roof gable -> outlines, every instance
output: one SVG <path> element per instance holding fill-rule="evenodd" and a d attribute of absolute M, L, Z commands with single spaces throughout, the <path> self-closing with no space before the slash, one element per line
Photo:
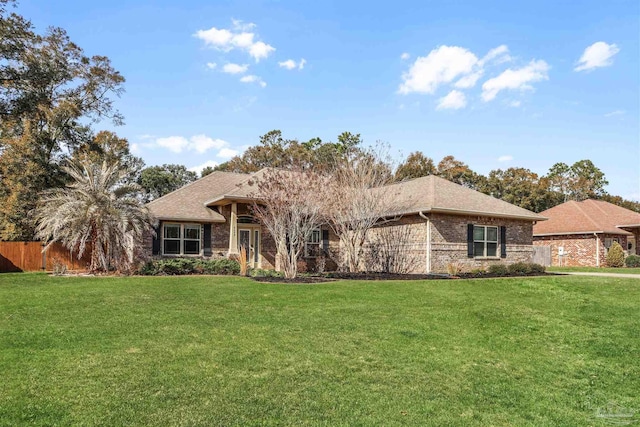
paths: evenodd
<path fill-rule="evenodd" d="M 162 220 L 172 220 L 206 222 L 225 222 L 225 218 L 216 211 L 206 206 L 205 202 L 215 197 L 234 191 L 238 185 L 246 181 L 251 175 L 227 172 L 215 171 L 210 174 L 148 203 L 147 206 L 153 215 Z"/>

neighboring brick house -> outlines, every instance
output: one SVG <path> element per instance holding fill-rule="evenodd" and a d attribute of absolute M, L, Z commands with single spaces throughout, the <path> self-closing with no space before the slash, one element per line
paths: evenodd
<path fill-rule="evenodd" d="M 589 199 L 581 202 L 571 201 L 559 205 L 540 213 L 550 220 L 535 225 L 533 229 L 534 246 L 549 246 L 551 250 L 551 265 L 556 266 L 606 266 L 606 253 L 614 241 L 619 242 L 627 254 L 640 254 L 640 214 L 613 204 L 603 201 Z"/>
<path fill-rule="evenodd" d="M 387 221 L 372 231 L 366 249 L 373 253 L 386 231 L 401 230 L 402 240 L 398 246 L 413 256 L 411 272 L 446 272 L 449 264 L 455 263 L 465 271 L 495 263 L 530 262 L 533 254 L 532 230 L 534 222 L 546 219 L 542 216 L 435 176 L 429 176 L 374 189 L 393 199 L 396 209 Z M 160 222 L 156 239 L 148 239 L 148 247 L 153 256 L 174 256 L 221 257 L 237 256 L 240 246 L 248 247 L 249 266 L 270 269 L 275 267 L 276 256 L 274 243 L 268 232 L 251 216 L 252 194 L 256 192 L 256 186 L 250 183 L 258 181 L 264 172 L 260 171 L 254 174 L 215 172 L 149 203 L 148 207 Z M 340 249 L 339 238 L 327 227 L 321 227 L 310 239 L 306 256 L 324 252 L 327 256 L 326 269 L 336 269 Z M 315 269 L 316 257 L 303 257 L 300 268 L 311 270 Z"/>

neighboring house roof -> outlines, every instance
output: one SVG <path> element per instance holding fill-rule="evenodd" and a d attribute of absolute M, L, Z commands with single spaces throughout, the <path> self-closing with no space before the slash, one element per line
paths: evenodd
<path fill-rule="evenodd" d="M 624 235 L 631 235 L 633 234 L 621 228 L 635 228 L 640 226 L 640 214 L 624 208 L 604 201 L 589 199 L 581 202 L 569 201 L 540 213 L 550 219 L 543 223 L 535 224 L 533 232 L 534 236 L 593 233 L 602 233 Z"/>
<path fill-rule="evenodd" d="M 543 216 L 519 207 L 512 204 L 433 175 L 422 177 L 382 187 L 379 192 L 388 192 L 395 199 L 398 209 L 397 213 L 405 214 L 423 212 L 428 212 L 471 215 L 475 215 L 542 221 L 547 219 Z"/>
<path fill-rule="evenodd" d="M 214 196 L 234 192 L 237 187 L 248 179 L 251 175 L 216 171 L 208 175 L 150 202 L 147 206 L 153 215 L 160 220 L 171 220 L 205 222 L 225 222 L 225 218 L 220 213 L 206 206 L 206 202 Z"/>
<path fill-rule="evenodd" d="M 421 212 L 432 212 L 463 215 L 473 215 L 510 218 L 534 221 L 545 221 L 545 217 L 514 205 L 433 175 L 430 175 L 374 189 L 381 196 L 393 198 L 397 210 L 391 214 L 395 215 L 414 214 Z M 263 169 L 253 174 L 244 174 L 221 172 L 214 172 L 200 179 L 149 203 L 148 207 L 157 218 L 163 220 L 176 220 L 206 222 L 225 222 L 225 218 L 210 206 L 224 205 L 234 201 L 251 201 L 257 190 L 256 184 L 268 169 Z"/>

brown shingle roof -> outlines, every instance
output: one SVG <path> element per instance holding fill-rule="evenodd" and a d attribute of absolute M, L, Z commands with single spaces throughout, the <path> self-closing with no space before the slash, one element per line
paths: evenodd
<path fill-rule="evenodd" d="M 546 217 L 514 205 L 433 175 L 419 178 L 382 187 L 381 191 L 388 191 L 396 201 L 399 213 L 436 212 L 456 214 L 464 214 L 523 219 L 535 221 L 544 221 Z"/>
<path fill-rule="evenodd" d="M 225 222 L 225 218 L 216 211 L 205 206 L 205 202 L 217 196 L 235 191 L 238 185 L 247 180 L 251 175 L 216 171 L 175 191 L 161 197 L 151 202 L 147 205 L 153 215 L 162 220 L 172 220 L 206 222 Z"/>
<path fill-rule="evenodd" d="M 455 214 L 463 214 L 524 219 L 534 221 L 544 221 L 545 217 L 503 201 L 436 176 L 432 175 L 389 185 L 372 191 L 394 198 L 397 209 L 393 214 L 411 214 L 421 212 L 437 212 Z M 250 199 L 257 190 L 257 186 L 250 184 L 260 179 L 267 169 L 263 169 L 253 174 L 246 174 L 215 172 L 149 203 L 148 207 L 157 218 L 167 220 L 185 220 L 205 222 L 224 222 L 225 218 L 216 211 L 207 207 L 226 203 L 232 200 Z"/>
<path fill-rule="evenodd" d="M 613 204 L 603 201 L 590 199 L 581 202 L 571 201 L 558 205 L 540 213 L 550 219 L 546 222 L 536 224 L 533 231 L 534 235 L 555 235 L 589 233 L 604 233 L 626 235 L 632 234 L 620 228 L 620 226 L 640 226 L 640 214 Z"/>

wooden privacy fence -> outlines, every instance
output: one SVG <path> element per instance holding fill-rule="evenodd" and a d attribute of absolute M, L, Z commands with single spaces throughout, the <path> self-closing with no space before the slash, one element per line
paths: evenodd
<path fill-rule="evenodd" d="M 552 265 L 551 252 L 551 246 L 534 246 L 533 262 L 547 267 Z"/>
<path fill-rule="evenodd" d="M 42 252 L 44 245 L 40 242 L 0 242 L 0 272 L 41 271 L 43 270 L 52 271 L 57 264 L 66 266 L 66 270 L 86 270 L 90 262 L 91 253 L 87 250 L 80 261 L 67 249 L 60 243 L 55 243 L 49 247 L 46 252 Z"/>

